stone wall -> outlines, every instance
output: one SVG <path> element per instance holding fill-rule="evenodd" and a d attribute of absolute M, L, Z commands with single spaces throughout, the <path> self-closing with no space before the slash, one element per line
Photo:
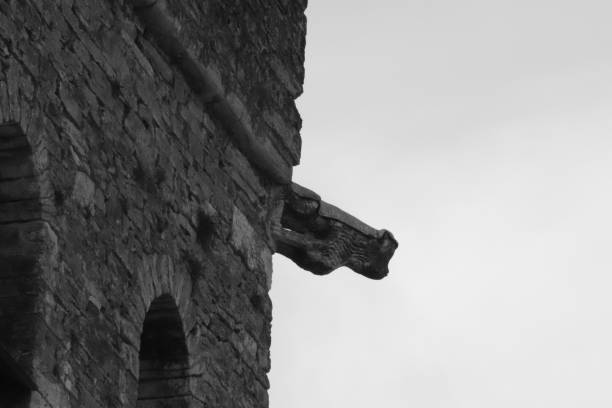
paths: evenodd
<path fill-rule="evenodd" d="M 151 407 L 156 406 L 267 407 L 271 309 L 269 296 L 272 245 L 268 227 L 278 200 L 278 186 L 259 171 L 231 141 L 228 130 L 197 96 L 193 86 L 141 25 L 131 3 L 118 0 L 9 0 L 0 2 L 0 286 L 0 345 L 30 381 L 30 407 Z M 244 0 L 172 1 L 167 6 L 186 46 L 211 72 L 216 72 L 224 88 L 246 108 L 257 134 L 271 141 L 288 164 L 299 162 L 299 120 L 293 101 L 301 91 L 305 27 L 304 16 L 305 1 Z M 168 379 L 163 396 L 144 392 L 148 385 L 139 382 L 143 365 Z M 168 344 L 140 354 L 144 326 L 153 344 Z M 162 355 L 185 346 L 180 358 Z"/>

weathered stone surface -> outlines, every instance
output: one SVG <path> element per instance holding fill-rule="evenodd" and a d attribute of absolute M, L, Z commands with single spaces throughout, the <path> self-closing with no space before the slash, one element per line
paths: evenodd
<path fill-rule="evenodd" d="M 277 54 L 291 77 L 301 78 L 304 26 L 291 24 L 304 18 L 305 4 L 290 6 L 260 0 L 231 4 L 224 0 L 172 4 L 163 12 L 180 30 L 175 38 L 161 38 L 143 13 L 128 2 L 11 0 L 0 3 L 0 298 L 0 341 L 21 369 L 30 374 L 38 391 L 30 393 L 30 406 L 50 408 L 87 407 L 133 407 L 137 401 L 142 358 L 139 354 L 145 317 L 155 299 L 168 294 L 176 303 L 189 358 L 188 381 L 176 388 L 169 379 L 165 389 L 185 395 L 181 401 L 208 407 L 267 407 L 271 309 L 268 291 L 271 279 L 271 257 L 266 208 L 273 185 L 290 180 L 292 159 L 262 127 L 262 111 L 291 112 L 291 135 L 299 134 L 292 94 L 275 94 L 285 85 L 273 75 L 265 54 Z M 281 36 L 270 37 L 266 27 L 281 26 L 300 42 L 289 43 Z M 225 24 L 238 13 L 245 25 Z M 236 34 L 246 41 L 241 44 L 226 42 Z M 247 135 L 246 142 L 233 141 L 234 134 Z M 209 32 L 198 31 L 203 20 Z M 184 59 L 187 50 L 194 58 Z"/>
<path fill-rule="evenodd" d="M 93 182 L 88 175 L 81 171 L 77 171 L 75 176 L 74 185 L 72 193 L 72 198 L 82 207 L 86 208 L 90 208 L 94 204 L 95 186 Z"/>
<path fill-rule="evenodd" d="M 289 151 L 288 155 L 282 155 L 271 141 L 268 132 L 255 131 L 248 108 L 236 92 L 227 91 L 222 79 L 213 68 L 205 65 L 190 49 L 194 39 L 188 35 L 182 35 L 180 27 L 176 22 L 172 13 L 161 0 L 132 0 L 137 15 L 141 18 L 147 31 L 151 35 L 158 45 L 183 74 L 192 90 L 205 105 L 209 105 L 215 116 L 228 131 L 228 135 L 253 164 L 275 181 L 282 184 L 288 184 L 291 179 L 291 167 L 299 162 L 299 150 L 302 144 L 294 138 L 297 132 L 276 133 L 275 141 Z M 186 7 L 182 2 L 179 9 L 174 8 L 188 25 L 194 17 L 201 18 L 198 12 L 184 13 Z M 249 91 L 249 84 L 240 83 L 240 91 Z M 255 55 L 251 55 L 252 59 L 251 64 L 245 64 L 244 69 L 248 69 L 256 60 Z M 260 101 L 255 101 L 259 109 L 264 104 Z M 265 72 L 258 72 L 258 77 L 265 76 Z M 162 67 L 164 78 L 169 76 Z M 293 106 L 293 100 L 290 95 L 288 99 Z M 230 83 L 235 82 L 233 78 L 226 81 Z M 197 39 L 199 43 L 204 37 Z"/>

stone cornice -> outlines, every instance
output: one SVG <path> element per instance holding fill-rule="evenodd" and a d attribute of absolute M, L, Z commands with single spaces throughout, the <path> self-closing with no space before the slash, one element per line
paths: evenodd
<path fill-rule="evenodd" d="M 213 117 L 217 119 L 225 128 L 235 144 L 247 158 L 251 164 L 260 170 L 269 178 L 279 184 L 285 185 L 291 183 L 292 167 L 281 155 L 271 141 L 266 137 L 257 134 L 253 129 L 249 113 L 246 107 L 239 97 L 234 94 L 226 92 L 220 78 L 210 69 L 205 66 L 192 54 L 181 40 L 179 31 L 164 5 L 163 0 L 130 0 L 136 14 L 142 22 L 147 32 L 151 34 L 159 48 L 167 55 L 183 74 L 192 90 L 209 110 Z"/>

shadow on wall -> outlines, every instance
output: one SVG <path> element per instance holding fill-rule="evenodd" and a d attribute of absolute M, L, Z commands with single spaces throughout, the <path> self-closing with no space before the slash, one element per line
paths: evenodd
<path fill-rule="evenodd" d="M 25 408 L 29 407 L 31 389 L 30 380 L 14 362 L 6 350 L 0 345 L 0 407 L 7 408 Z"/>

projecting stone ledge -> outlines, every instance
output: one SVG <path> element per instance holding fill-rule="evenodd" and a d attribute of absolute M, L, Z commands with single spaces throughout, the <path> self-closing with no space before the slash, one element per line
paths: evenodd
<path fill-rule="evenodd" d="M 197 59 L 187 45 L 183 42 L 177 21 L 168 11 L 164 0 L 129 0 L 135 12 L 139 17 L 147 31 L 156 41 L 160 48 L 178 68 L 193 91 L 210 112 L 226 129 L 231 140 L 253 165 L 258 168 L 269 178 L 279 184 L 284 185 L 291 182 L 292 166 L 298 163 L 296 158 L 291 164 L 279 151 L 272 141 L 265 136 L 255 132 L 248 109 L 242 100 L 236 95 L 226 90 L 219 76 Z"/>
<path fill-rule="evenodd" d="M 274 232 L 277 252 L 289 258 L 302 268 L 318 275 L 327 274 L 340 267 L 345 266 L 362 275 L 371 279 L 383 279 L 388 273 L 388 264 L 398 245 L 392 234 L 385 230 L 376 230 L 336 207 L 322 201 L 319 195 L 293 182 L 287 188 L 284 200 L 284 207 L 281 219 L 281 224 Z"/>

